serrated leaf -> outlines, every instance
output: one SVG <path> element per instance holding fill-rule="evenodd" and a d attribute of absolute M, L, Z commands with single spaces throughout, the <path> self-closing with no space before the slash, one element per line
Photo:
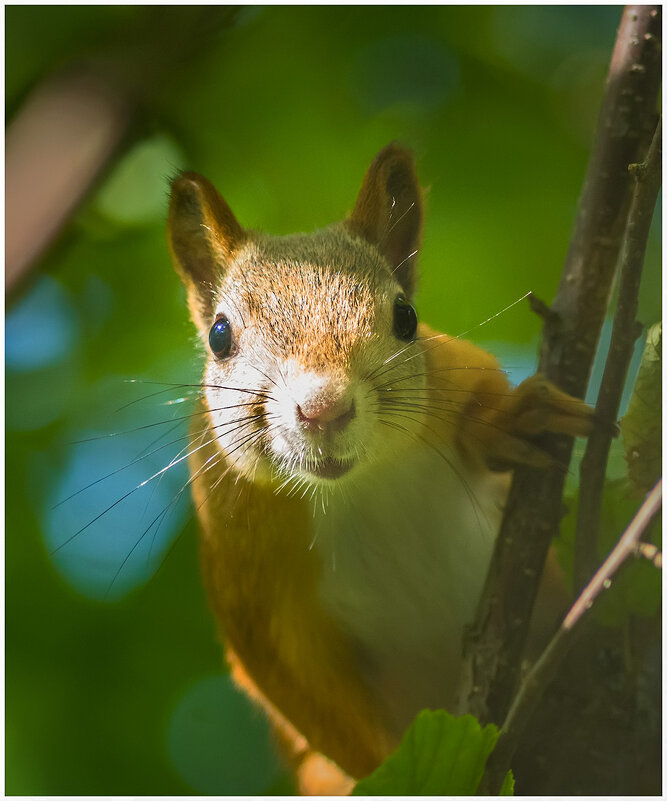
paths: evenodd
<path fill-rule="evenodd" d="M 629 476 L 639 491 L 646 492 L 653 486 L 661 475 L 661 421 L 662 409 L 661 386 L 661 340 L 662 326 L 661 322 L 651 327 L 648 331 L 640 368 L 627 412 L 621 421 L 621 428 L 624 444 Z"/>
<path fill-rule="evenodd" d="M 515 781 L 513 773 L 510 769 L 505 777 L 504 781 L 499 794 L 501 796 L 513 796 L 514 794 Z"/>
<path fill-rule="evenodd" d="M 353 795 L 474 795 L 480 783 L 488 757 L 495 746 L 499 732 L 492 723 L 482 728 L 477 719 L 470 715 L 455 717 L 443 710 L 436 711 L 422 710 L 407 731 L 399 747 L 374 773 L 359 782 L 354 789 Z M 509 782 L 506 776 L 503 788 Z"/>

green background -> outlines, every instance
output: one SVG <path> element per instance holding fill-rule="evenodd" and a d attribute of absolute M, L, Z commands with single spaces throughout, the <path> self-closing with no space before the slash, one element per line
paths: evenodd
<path fill-rule="evenodd" d="M 272 755 L 264 724 L 222 674 L 222 659 L 197 573 L 196 534 L 181 463 L 111 507 L 180 453 L 190 398 L 188 391 L 145 382 L 196 383 L 202 366 L 180 285 L 170 266 L 164 232 L 168 178 L 181 168 L 198 170 L 214 181 L 243 224 L 278 234 L 311 229 L 339 219 L 351 209 L 366 168 L 378 150 L 394 139 L 413 147 L 427 202 L 417 306 L 421 317 L 440 330 L 469 336 L 498 353 L 516 381 L 535 364 L 539 322 L 524 303 L 493 317 L 529 290 L 548 301 L 557 289 L 621 7 L 235 7 L 10 7 L 6 9 L 6 92 L 9 123 L 36 86 L 60 69 L 79 64 L 101 65 L 135 96 L 136 109 L 129 135 L 88 196 L 9 304 L 6 328 L 6 792 L 10 794 L 145 794 L 289 792 L 291 785 Z M 638 317 L 647 326 L 660 318 L 659 232 L 652 233 Z M 64 498 L 110 473 L 110 477 L 54 508 Z"/>

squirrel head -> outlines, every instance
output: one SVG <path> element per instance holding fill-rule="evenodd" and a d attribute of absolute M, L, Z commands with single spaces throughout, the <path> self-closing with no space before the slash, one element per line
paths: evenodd
<path fill-rule="evenodd" d="M 210 181 L 194 172 L 184 172 L 172 182 L 168 236 L 174 264 L 186 287 L 191 314 L 209 354 L 203 383 L 213 435 L 232 468 L 250 478 L 330 484 L 393 451 L 419 426 L 415 419 L 400 420 L 383 409 L 383 393 L 397 389 L 405 396 L 424 385 L 424 357 L 417 340 L 417 317 L 411 303 L 417 280 L 416 260 L 422 223 L 421 195 L 410 152 L 391 144 L 380 152 L 367 171 L 351 217 L 314 233 L 275 237 L 243 229 Z"/>

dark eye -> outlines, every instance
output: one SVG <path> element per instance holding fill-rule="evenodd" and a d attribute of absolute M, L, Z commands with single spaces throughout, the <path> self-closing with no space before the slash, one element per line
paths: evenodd
<path fill-rule="evenodd" d="M 209 333 L 209 343 L 211 350 L 216 357 L 221 358 L 228 356 L 231 350 L 232 343 L 231 326 L 228 320 L 224 317 L 220 317 L 213 325 Z"/>
<path fill-rule="evenodd" d="M 407 342 L 412 341 L 415 337 L 418 323 L 416 311 L 402 294 L 396 298 L 394 305 L 394 310 L 393 331 L 397 338 Z"/>

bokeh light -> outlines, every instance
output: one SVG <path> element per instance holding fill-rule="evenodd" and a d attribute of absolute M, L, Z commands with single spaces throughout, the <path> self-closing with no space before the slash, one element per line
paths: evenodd
<path fill-rule="evenodd" d="M 263 795 L 279 776 L 281 769 L 265 715 L 236 688 L 228 676 L 208 676 L 200 679 L 184 693 L 172 713 L 167 734 L 168 748 L 174 765 L 179 774 L 194 790 L 205 795 Z"/>

